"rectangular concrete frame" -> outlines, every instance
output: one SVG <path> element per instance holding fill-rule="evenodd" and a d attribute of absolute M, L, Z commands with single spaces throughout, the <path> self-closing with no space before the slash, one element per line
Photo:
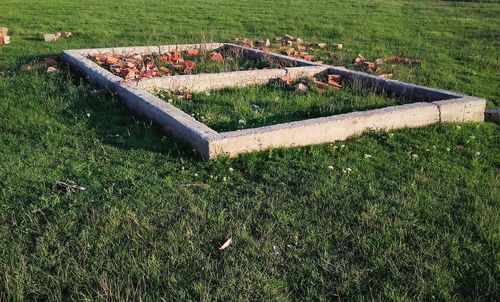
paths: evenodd
<path fill-rule="evenodd" d="M 212 159 L 222 155 L 232 157 L 244 153 L 279 147 L 292 147 L 326 143 L 342 140 L 369 130 L 388 130 L 409 127 L 418 127 L 441 122 L 479 122 L 484 120 L 485 100 L 448 91 L 399 82 L 344 68 L 318 64 L 303 60 L 226 43 L 168 45 L 69 50 L 63 51 L 62 59 L 72 67 L 80 71 L 93 83 L 115 92 L 124 102 L 127 108 L 133 113 L 144 116 L 156 122 L 167 132 L 185 141 L 194 147 L 204 159 Z M 269 80 L 287 75 L 293 78 L 316 75 L 322 73 L 331 73 L 340 74 L 344 80 L 361 82 L 364 86 L 393 95 L 408 98 L 416 103 L 358 112 L 354 112 L 269 126 L 220 133 L 199 122 L 190 115 L 150 93 L 148 89 L 204 91 L 232 87 L 239 87 L 266 84 Z M 240 52 L 251 58 L 271 57 L 280 61 L 290 63 L 294 67 L 206 74 L 170 76 L 129 83 L 96 64 L 86 57 L 102 53 L 117 55 L 124 54 L 148 54 L 187 50 L 194 48 L 210 50 L 224 48 Z"/>

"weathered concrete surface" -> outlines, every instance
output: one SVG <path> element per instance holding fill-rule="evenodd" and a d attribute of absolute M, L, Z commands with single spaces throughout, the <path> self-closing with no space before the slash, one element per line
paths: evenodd
<path fill-rule="evenodd" d="M 221 73 L 203 74 L 188 75 L 168 76 L 142 80 L 137 82 L 138 86 L 145 89 L 161 89 L 175 91 L 190 91 L 195 92 L 208 91 L 234 87 L 244 87 L 256 85 L 262 85 L 266 84 L 273 79 L 283 77 L 287 75 L 294 79 L 307 76 L 312 76 L 325 70 L 327 67 L 295 67 L 297 68 L 273 69 L 238 71 Z"/>
<path fill-rule="evenodd" d="M 485 112 L 485 119 L 488 120 L 498 123 L 500 123 L 500 109 L 496 108 L 498 109 L 486 109 Z"/>
<path fill-rule="evenodd" d="M 410 104 L 360 112 L 356 112 L 282 124 L 272 126 L 221 133 L 218 140 L 214 139 L 210 141 L 209 150 L 210 158 L 214 158 L 220 155 L 235 156 L 239 154 L 279 147 L 293 147 L 311 145 L 343 140 L 368 130 L 388 130 L 406 127 L 417 127 L 432 124 L 439 122 L 439 112 L 436 105 L 425 103 Z"/>
<path fill-rule="evenodd" d="M 104 54 L 113 55 L 114 53 L 113 48 L 95 48 L 91 49 L 81 49 L 69 50 L 65 50 L 65 52 L 69 52 L 76 53 L 82 56 L 95 56 L 99 54 Z"/>
<path fill-rule="evenodd" d="M 305 60 L 275 53 L 266 52 L 256 49 L 247 48 L 239 45 L 228 43 L 224 43 L 224 47 L 229 50 L 231 50 L 242 53 L 246 56 L 255 59 L 261 59 L 265 58 L 271 60 L 275 60 L 276 62 L 289 63 L 292 67 L 309 66 L 323 66 L 320 64 Z"/>
<path fill-rule="evenodd" d="M 164 53 L 174 51 L 185 51 L 191 49 L 204 49 L 208 51 L 218 48 L 222 47 L 224 45 L 221 43 L 208 43 L 204 44 L 186 44 L 162 45 L 144 46 L 122 47 L 102 48 L 84 49 L 68 50 L 79 54 L 83 56 L 94 56 L 99 54 L 118 55 L 134 55 L 132 54 L 149 55 L 155 53 Z"/>
<path fill-rule="evenodd" d="M 140 46 L 136 47 L 114 47 L 113 49 L 113 53 L 111 53 L 115 56 L 119 55 L 123 55 L 127 56 L 136 54 L 143 55 L 150 55 L 154 53 L 158 54 L 160 50 L 159 46 Z"/>
<path fill-rule="evenodd" d="M 220 73 L 204 74 L 186 75 L 170 76 L 148 79 L 136 82 L 139 87 L 147 89 L 155 88 L 176 91 L 190 91 L 195 92 L 215 90 L 231 87 L 241 87 L 266 84 L 271 79 L 285 76 L 287 72 L 283 69 L 267 69 L 265 70 L 258 70 L 240 71 Z"/>
<path fill-rule="evenodd" d="M 223 47 L 224 43 L 206 43 L 202 44 L 184 44 L 162 45 L 158 45 L 160 53 L 165 53 L 175 51 L 186 51 L 192 49 L 197 49 L 202 50 L 211 51 L 218 48 Z"/>
<path fill-rule="evenodd" d="M 459 98 L 464 96 L 454 92 L 438 89 L 426 87 L 408 83 L 401 82 L 394 80 L 381 78 L 381 77 L 361 72 L 351 70 L 341 67 L 333 67 L 328 71 L 331 73 L 338 74 L 342 76 L 344 80 L 355 82 L 361 82 L 366 87 L 375 89 L 380 92 L 383 92 L 389 95 L 399 96 L 404 97 L 417 102 L 421 101 L 425 102 Z"/>
<path fill-rule="evenodd" d="M 463 98 L 436 101 L 432 103 L 437 105 L 440 112 L 440 122 L 480 122 L 484 121 L 484 116 L 486 101 L 483 99 L 472 97 L 461 97 Z"/>
<path fill-rule="evenodd" d="M 101 87 L 110 89 L 114 88 L 114 84 L 122 81 L 123 79 L 113 74 L 92 61 L 88 59 L 84 56 L 74 51 L 63 51 L 62 56 L 62 60 L 68 63 L 72 67 L 84 74 L 91 83 L 97 85 Z"/>
<path fill-rule="evenodd" d="M 299 67 L 285 68 L 287 76 L 291 77 L 293 79 L 316 76 L 320 74 L 324 73 L 330 69 L 326 66 L 305 66 L 303 67 Z"/>

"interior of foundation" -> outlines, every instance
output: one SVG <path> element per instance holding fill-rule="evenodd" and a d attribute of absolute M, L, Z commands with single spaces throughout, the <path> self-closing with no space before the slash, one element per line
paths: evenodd
<path fill-rule="evenodd" d="M 274 79 L 265 85 L 231 88 L 221 90 L 193 93 L 177 91 L 173 92 L 157 90 L 156 95 L 187 113 L 191 114 L 194 118 L 215 130 L 221 132 L 279 124 L 283 123 L 357 111 L 361 111 L 408 103 L 412 102 L 406 98 L 394 96 L 365 86 L 359 81 L 340 81 L 335 86 L 327 84 L 326 74 L 320 74 L 315 77 L 301 78 L 293 80 Z"/>
<path fill-rule="evenodd" d="M 295 61 L 278 57 L 271 54 L 261 54 L 257 55 L 250 53 L 243 49 L 228 46 L 224 46 L 215 49 L 197 48 L 182 50 L 165 51 L 160 53 L 140 54 L 120 54 L 100 53 L 87 56 L 90 59 L 112 73 L 127 80 L 140 80 L 159 77 L 179 75 L 183 75 L 207 73 L 219 73 L 235 71 L 283 68 L 298 66 Z"/>

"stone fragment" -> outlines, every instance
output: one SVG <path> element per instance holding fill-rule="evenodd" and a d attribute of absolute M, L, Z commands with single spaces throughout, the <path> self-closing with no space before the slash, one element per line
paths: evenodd
<path fill-rule="evenodd" d="M 0 44 L 9 44 L 10 42 L 10 37 L 8 35 L 8 28 L 4 27 L 0 27 Z"/>
<path fill-rule="evenodd" d="M 50 42 L 55 41 L 59 39 L 59 38 L 60 37 L 55 34 L 44 34 L 44 41 L 46 42 Z"/>
<path fill-rule="evenodd" d="M 299 83 L 296 88 L 295 91 L 298 92 L 308 92 L 309 90 L 309 88 L 305 85 L 301 83 Z"/>

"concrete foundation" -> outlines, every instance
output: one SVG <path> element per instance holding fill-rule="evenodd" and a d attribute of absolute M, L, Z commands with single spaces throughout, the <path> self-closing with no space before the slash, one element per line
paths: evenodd
<path fill-rule="evenodd" d="M 242 153 L 265 150 L 270 148 L 303 146 L 343 140 L 370 130 L 389 130 L 407 127 L 418 127 L 441 122 L 480 122 L 484 120 L 485 100 L 448 91 L 420 86 L 386 79 L 340 67 L 324 65 L 276 54 L 272 54 L 231 44 L 217 43 L 195 44 L 105 48 L 62 51 L 62 59 L 87 77 L 90 82 L 111 90 L 118 94 L 130 111 L 155 121 L 167 132 L 189 143 L 206 159 L 212 159 L 218 156 L 236 156 Z M 299 121 L 264 127 L 219 133 L 196 120 L 188 114 L 149 93 L 144 89 L 157 89 L 203 91 L 233 87 L 240 87 L 266 84 L 269 80 L 287 75 L 293 78 L 312 76 L 327 72 L 340 74 L 344 81 L 358 81 L 366 86 L 387 94 L 406 98 L 416 103 Z M 275 60 L 286 62 L 295 67 L 231 72 L 215 74 L 207 74 L 168 76 L 129 83 L 125 83 L 122 78 L 114 75 L 86 57 L 104 53 L 116 55 L 125 54 L 146 54 L 188 50 L 194 48 L 208 51 L 222 48 L 240 52 L 251 58 L 271 57 Z"/>

